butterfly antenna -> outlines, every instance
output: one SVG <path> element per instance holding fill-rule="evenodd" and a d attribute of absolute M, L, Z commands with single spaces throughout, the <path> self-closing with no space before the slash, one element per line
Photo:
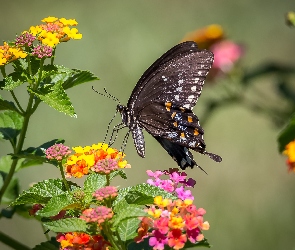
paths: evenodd
<path fill-rule="evenodd" d="M 110 94 L 106 89 L 105 87 L 104 90 L 107 95 L 107 97 L 115 101 L 119 104 L 121 104 L 118 98 Z"/>
<path fill-rule="evenodd" d="M 108 98 L 113 100 L 114 101 L 118 103 L 116 104 L 121 104 L 119 100 L 119 99 L 107 92 L 106 88 L 104 88 L 104 91 L 105 93 L 98 92 L 98 91 L 94 89 L 94 86 L 92 86 L 92 90 L 96 92 L 96 93 Z"/>

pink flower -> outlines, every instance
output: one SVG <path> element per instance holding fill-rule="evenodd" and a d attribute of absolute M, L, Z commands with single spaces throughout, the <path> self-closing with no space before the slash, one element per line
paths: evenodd
<path fill-rule="evenodd" d="M 169 222 L 169 218 L 165 217 L 160 217 L 159 219 L 154 221 L 154 228 L 156 228 L 160 233 L 165 234 L 169 231 L 169 227 L 168 226 Z"/>
<path fill-rule="evenodd" d="M 45 45 L 38 45 L 33 49 L 32 54 L 34 56 L 36 56 L 41 59 L 42 58 L 47 57 L 51 57 L 52 55 L 53 50 L 52 47 Z"/>
<path fill-rule="evenodd" d="M 45 152 L 46 158 L 49 160 L 55 160 L 60 161 L 64 158 L 71 154 L 71 150 L 66 146 L 61 143 L 60 144 L 56 144 L 48 148 Z"/>
<path fill-rule="evenodd" d="M 224 40 L 222 41 L 217 43 L 213 45 L 210 49 L 214 54 L 214 59 L 213 68 L 217 68 L 226 73 L 230 71 L 232 68 L 235 62 L 242 56 L 243 52 L 243 48 L 239 45 L 229 40 Z"/>
<path fill-rule="evenodd" d="M 190 190 L 184 190 L 184 187 L 182 186 L 180 187 L 175 189 L 175 193 L 176 192 L 178 198 L 182 200 L 191 199 L 189 200 L 194 200 L 194 197 L 192 195 Z"/>
<path fill-rule="evenodd" d="M 91 169 L 93 171 L 102 174 L 109 174 L 114 171 L 115 171 L 119 168 L 118 163 L 119 162 L 115 159 L 111 159 L 107 158 L 108 159 L 103 159 L 98 161 Z"/>
<path fill-rule="evenodd" d="M 174 248 L 175 249 L 179 249 L 183 248 L 187 240 L 187 236 L 184 234 L 181 233 L 183 232 L 179 229 L 174 229 L 168 233 L 168 244 L 169 246 Z"/>
<path fill-rule="evenodd" d="M 108 208 L 104 206 L 98 206 L 100 207 L 85 209 L 80 217 L 80 218 L 86 221 L 87 222 L 96 222 L 99 224 L 103 223 L 104 222 L 108 219 L 112 218 L 113 214 L 112 209 Z"/>
<path fill-rule="evenodd" d="M 167 235 L 165 235 L 161 233 L 159 232 L 161 231 L 155 230 L 152 232 L 153 236 L 154 237 L 150 237 L 149 240 L 149 245 L 153 247 L 154 250 L 162 250 L 164 249 L 164 245 L 167 244 L 168 240 L 166 236 Z"/>
<path fill-rule="evenodd" d="M 105 199 L 112 198 L 116 197 L 118 195 L 117 191 L 118 192 L 117 188 L 113 186 L 107 186 L 102 188 L 101 188 L 96 191 L 95 192 L 93 195 L 97 200 L 101 200 Z"/>

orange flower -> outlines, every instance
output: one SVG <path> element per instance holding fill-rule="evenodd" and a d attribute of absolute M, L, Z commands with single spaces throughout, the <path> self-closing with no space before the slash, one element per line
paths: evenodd
<path fill-rule="evenodd" d="M 197 43 L 199 48 L 202 49 L 207 49 L 212 45 L 221 40 L 224 38 L 224 32 L 223 28 L 220 25 L 214 24 L 202 28 L 189 33 L 183 38 L 181 42 L 189 41 L 193 41 Z"/>

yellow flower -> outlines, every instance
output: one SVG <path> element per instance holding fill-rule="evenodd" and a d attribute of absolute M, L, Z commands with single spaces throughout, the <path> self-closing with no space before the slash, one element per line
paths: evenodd
<path fill-rule="evenodd" d="M 47 23 L 52 23 L 56 21 L 57 19 L 58 21 L 58 18 L 49 16 L 50 17 L 45 18 L 42 20 L 40 21 Z"/>
<path fill-rule="evenodd" d="M 75 39 L 80 39 L 82 38 L 82 34 L 78 33 L 78 29 L 74 28 L 72 28 L 72 29 L 67 26 L 63 28 L 63 32 L 70 38 Z"/>
<path fill-rule="evenodd" d="M 163 197 L 161 196 L 156 196 L 154 199 L 154 204 L 160 206 L 158 207 L 163 207 L 163 208 L 168 206 L 171 202 L 171 200 L 167 199 L 163 199 Z"/>
<path fill-rule="evenodd" d="M 56 34 L 50 33 L 52 32 L 46 32 L 48 33 L 44 34 L 45 37 L 46 38 L 42 39 L 42 44 L 52 47 L 54 47 L 59 43 L 59 39 L 57 38 Z"/>
<path fill-rule="evenodd" d="M 182 218 L 183 217 L 176 216 L 174 216 L 170 218 L 169 224 L 168 224 L 170 228 L 176 229 L 180 229 L 184 227 L 184 222 Z"/>
<path fill-rule="evenodd" d="M 74 19 L 70 19 L 60 18 L 59 21 L 65 26 L 76 26 L 78 24 L 76 20 Z"/>
<path fill-rule="evenodd" d="M 290 162 L 295 162 L 295 140 L 293 141 L 292 141 L 288 144 L 286 146 L 284 152 L 283 150 L 283 154 L 287 155 L 289 159 Z"/>

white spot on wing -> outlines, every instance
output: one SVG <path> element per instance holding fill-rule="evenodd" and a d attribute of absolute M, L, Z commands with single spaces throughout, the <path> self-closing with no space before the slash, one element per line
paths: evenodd
<path fill-rule="evenodd" d="M 179 101 L 179 95 L 175 95 L 175 100 Z"/>
<path fill-rule="evenodd" d="M 192 102 L 194 100 L 195 96 L 194 95 L 190 95 L 187 100 L 190 102 Z"/>
<path fill-rule="evenodd" d="M 192 86 L 191 89 L 194 93 L 196 90 L 196 86 Z"/>
<path fill-rule="evenodd" d="M 182 91 L 182 87 L 177 87 L 176 90 L 177 92 L 181 92 Z"/>
<path fill-rule="evenodd" d="M 183 108 L 190 109 L 190 104 L 186 104 L 182 106 L 185 107 Z"/>
<path fill-rule="evenodd" d="M 181 79 L 177 81 L 179 82 L 177 83 L 181 84 L 185 81 L 182 79 Z"/>

